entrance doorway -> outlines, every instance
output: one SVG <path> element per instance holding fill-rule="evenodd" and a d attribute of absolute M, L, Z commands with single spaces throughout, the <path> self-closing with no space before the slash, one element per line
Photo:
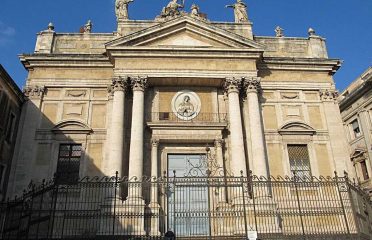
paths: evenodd
<path fill-rule="evenodd" d="M 204 174 L 208 170 L 208 166 L 204 163 L 205 155 L 180 155 L 168 155 L 168 172 L 169 182 L 168 205 L 168 228 L 175 232 L 177 237 L 200 236 L 206 236 L 210 235 L 210 211 L 207 178 Z"/>

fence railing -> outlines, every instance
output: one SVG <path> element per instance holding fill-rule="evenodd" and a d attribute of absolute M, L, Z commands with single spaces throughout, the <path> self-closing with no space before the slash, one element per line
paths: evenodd
<path fill-rule="evenodd" d="M 165 176 L 157 179 L 144 179 L 140 180 L 116 177 L 87 177 L 68 185 L 62 185 L 55 181 L 45 182 L 37 187 L 31 184 L 29 190 L 22 196 L 4 204 L 1 221 L 2 239 L 156 239 L 164 239 L 166 232 L 172 231 L 178 239 L 246 239 L 256 235 L 260 239 L 372 239 L 372 205 L 367 195 L 346 177 L 301 179 L 297 177 L 271 177 L 267 179 L 255 176 L 243 177 L 172 177 Z"/>
<path fill-rule="evenodd" d="M 201 123 L 205 122 L 210 123 L 223 123 L 227 122 L 227 114 L 225 113 L 200 113 L 193 115 L 195 114 L 188 116 L 178 116 L 176 113 L 172 112 L 152 112 L 150 116 L 148 117 L 147 121 L 152 122 L 175 122 L 186 123 L 190 122 L 195 123 Z"/>

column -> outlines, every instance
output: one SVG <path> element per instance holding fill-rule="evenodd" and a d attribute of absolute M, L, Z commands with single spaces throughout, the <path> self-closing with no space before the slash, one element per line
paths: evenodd
<path fill-rule="evenodd" d="M 151 154 L 151 196 L 150 207 L 152 216 L 151 217 L 151 228 L 150 235 L 153 236 L 160 236 L 159 225 L 160 207 L 158 203 L 158 152 L 159 140 L 155 138 L 154 137 L 151 141 L 151 147 L 152 145 Z"/>
<path fill-rule="evenodd" d="M 244 149 L 243 136 L 242 124 L 240 106 L 240 99 L 239 92 L 241 84 L 241 80 L 234 78 L 226 78 L 224 85 L 225 90 L 228 95 L 229 117 L 230 143 L 231 170 L 233 176 L 241 176 L 240 172 L 243 171 L 243 175 L 247 177 L 246 170 L 246 165 Z"/>
<path fill-rule="evenodd" d="M 130 81 L 133 91 L 132 121 L 131 130 L 130 150 L 129 161 L 129 179 L 133 181 L 142 181 L 143 165 L 143 148 L 144 144 L 143 140 L 144 136 L 144 93 L 147 83 L 147 77 L 131 77 Z M 130 197 L 142 198 L 142 193 L 141 186 L 139 185 L 132 191 L 128 193 Z"/>
<path fill-rule="evenodd" d="M 159 140 L 154 138 L 151 141 L 152 148 L 151 153 L 151 185 L 152 183 L 151 190 L 151 203 L 158 203 L 157 198 L 158 193 L 157 182 L 156 184 L 158 177 L 158 152 Z"/>
<path fill-rule="evenodd" d="M 251 149 L 253 158 L 252 160 L 253 166 L 251 167 L 254 175 L 268 177 L 268 164 L 266 159 L 265 150 L 265 145 L 263 133 L 263 129 L 260 111 L 260 106 L 259 102 L 258 93 L 260 86 L 260 78 L 254 77 L 249 78 L 245 78 L 243 83 L 245 88 L 247 97 L 248 105 L 249 116 L 248 117 L 250 126 L 251 140 Z"/>
<path fill-rule="evenodd" d="M 110 158 L 106 166 L 106 175 L 111 176 L 115 175 L 116 170 L 119 172 L 119 176 L 123 176 L 122 171 L 123 173 L 122 165 L 123 161 L 124 135 L 124 111 L 125 91 L 127 84 L 127 78 L 118 77 L 112 80 L 111 90 L 113 93 L 113 102 L 111 118 L 111 126 L 110 151 Z"/>
<path fill-rule="evenodd" d="M 215 143 L 215 154 L 218 167 L 218 169 L 214 176 L 212 177 L 220 177 L 219 181 L 221 181 L 223 187 L 220 187 L 218 197 L 218 201 L 219 203 L 223 203 L 226 202 L 225 189 L 225 180 L 224 175 L 225 177 L 224 170 L 225 170 L 224 167 L 223 152 L 223 148 L 224 140 L 220 138 L 216 139 L 215 139 L 214 145 Z"/>

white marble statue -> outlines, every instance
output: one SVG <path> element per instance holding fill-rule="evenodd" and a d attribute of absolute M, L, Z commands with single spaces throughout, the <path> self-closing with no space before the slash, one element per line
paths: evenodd
<path fill-rule="evenodd" d="M 244 0 L 237 0 L 237 3 L 236 3 L 232 5 L 226 5 L 226 8 L 232 8 L 234 9 L 235 21 L 236 23 L 247 22 L 248 22 L 247 6 L 246 5 L 243 1 Z"/>
<path fill-rule="evenodd" d="M 183 9 L 184 7 L 184 0 L 183 1 L 181 5 L 180 3 L 179 5 L 178 0 L 171 0 L 166 7 L 163 8 L 161 15 L 162 17 L 175 16 L 180 14 L 179 9 Z"/>
<path fill-rule="evenodd" d="M 119 19 L 123 19 L 125 20 L 129 19 L 128 10 L 128 5 L 135 0 L 116 0 L 115 7 L 115 11 L 118 21 Z"/>

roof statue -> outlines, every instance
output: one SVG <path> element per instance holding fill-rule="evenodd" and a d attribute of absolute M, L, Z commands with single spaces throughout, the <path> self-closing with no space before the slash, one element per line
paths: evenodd
<path fill-rule="evenodd" d="M 127 20 L 129 19 L 128 10 L 128 5 L 135 0 L 116 0 L 115 7 L 115 11 L 117 19 L 118 20 Z"/>
<path fill-rule="evenodd" d="M 314 36 L 316 36 L 316 33 L 314 29 L 313 28 L 309 28 L 308 31 L 308 33 L 309 37 Z"/>
<path fill-rule="evenodd" d="M 191 16 L 196 17 L 200 16 L 199 15 L 199 10 L 200 12 L 199 6 L 195 5 L 197 4 L 192 4 L 191 9 Z"/>
<path fill-rule="evenodd" d="M 200 12 L 200 7 L 198 5 L 194 4 L 192 4 L 191 9 L 191 14 L 190 12 L 191 17 L 198 18 L 202 20 L 207 20 L 207 15 L 204 13 Z"/>
<path fill-rule="evenodd" d="M 284 37 L 284 29 L 283 29 L 279 26 L 278 25 L 275 29 L 276 37 Z"/>
<path fill-rule="evenodd" d="M 179 3 L 179 0 L 171 0 L 166 7 L 163 8 L 159 16 L 156 17 L 156 19 L 167 19 L 179 16 L 185 14 L 182 10 L 181 12 L 180 9 L 183 9 L 185 5 L 185 0 L 182 0 L 182 3 Z"/>
<path fill-rule="evenodd" d="M 91 33 L 93 25 L 91 21 L 92 20 L 88 20 L 88 21 L 84 26 L 84 31 L 82 32 L 87 33 Z"/>
<path fill-rule="evenodd" d="M 237 23 L 248 22 L 247 6 L 246 5 L 243 1 L 244 0 L 236 0 L 238 1 L 234 4 L 230 5 L 226 5 L 226 8 L 232 8 L 234 9 L 235 21 Z"/>

